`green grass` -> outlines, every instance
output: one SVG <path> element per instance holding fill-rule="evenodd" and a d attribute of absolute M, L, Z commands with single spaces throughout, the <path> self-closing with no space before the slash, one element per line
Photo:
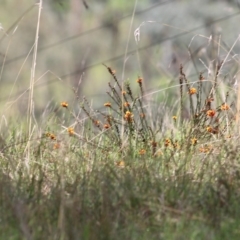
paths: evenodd
<path fill-rule="evenodd" d="M 0 159 L 0 232 L 1 239 L 115 239 L 239 239 L 240 210 L 239 203 L 240 194 L 239 149 L 235 120 L 237 106 L 229 103 L 234 97 L 232 92 L 226 95 L 223 101 L 219 96 L 220 87 L 218 77 L 206 90 L 201 74 L 196 84 L 197 93 L 194 92 L 182 68 L 180 68 L 179 103 L 175 110 L 177 118 L 173 120 L 167 111 L 157 109 L 150 99 L 146 98 L 142 84 L 143 80 L 139 76 L 136 83 L 140 89 L 137 94 L 132 91 L 128 82 L 124 87 L 120 84 L 114 71 L 107 67 L 114 80 L 109 85 L 108 99 L 103 110 L 93 110 L 87 99 L 83 99 L 78 114 L 70 104 L 62 103 L 55 113 L 50 113 L 47 122 L 35 129 L 31 144 L 31 160 L 26 162 L 26 152 L 27 138 L 20 126 L 9 128 L 9 135 L 2 143 Z"/>

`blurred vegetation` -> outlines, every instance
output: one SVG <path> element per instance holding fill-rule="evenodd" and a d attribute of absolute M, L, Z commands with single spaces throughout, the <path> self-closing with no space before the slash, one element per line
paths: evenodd
<path fill-rule="evenodd" d="M 207 68 L 215 65 L 224 58 L 238 36 L 237 28 L 240 18 L 238 5 L 233 1 L 217 1 L 201 0 L 191 1 L 171 0 L 165 1 L 143 0 L 138 2 L 131 27 L 131 19 L 134 7 L 134 2 L 125 0 L 119 1 L 104 0 L 100 1 L 88 0 L 83 1 L 77 0 L 52 0 L 43 2 L 38 50 L 36 84 L 34 94 L 36 116 L 40 116 L 48 104 L 53 107 L 60 101 L 73 99 L 72 87 L 78 87 L 78 93 L 80 97 L 86 95 L 91 97 L 94 105 L 100 106 L 100 97 L 104 92 L 103 85 L 110 81 L 101 63 L 108 64 L 117 71 L 122 80 L 134 81 L 140 75 L 147 79 L 145 88 L 149 90 L 164 88 L 177 81 L 177 76 L 179 72 L 179 63 L 183 64 L 193 81 L 200 72 L 208 72 Z M 34 42 L 37 19 L 37 7 L 34 1 L 22 0 L 20 5 L 13 1 L 3 1 L 0 11 L 1 16 L 0 21 L 4 29 L 1 33 L 0 49 L 1 73 L 1 86 L 0 108 L 2 114 L 20 116 L 26 113 L 27 94 L 20 95 L 28 89 L 31 69 L 32 53 L 31 49 Z M 226 71 L 226 81 L 233 82 L 238 69 L 237 65 Z M 238 63 L 238 55 L 232 57 L 239 47 L 236 43 L 227 61 Z M 139 42 L 134 34 L 138 28 Z M 217 46 L 216 41 L 221 41 L 221 49 Z M 128 53 L 124 61 L 124 54 L 127 46 Z M 216 42 L 209 41 L 210 35 Z M 230 16 L 224 20 L 218 21 L 226 16 Z M 128 34 L 130 30 L 130 37 L 128 42 Z"/>

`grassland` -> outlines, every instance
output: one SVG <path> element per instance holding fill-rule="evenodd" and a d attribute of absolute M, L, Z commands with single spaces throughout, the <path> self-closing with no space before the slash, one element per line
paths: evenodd
<path fill-rule="evenodd" d="M 55 90 L 63 99 L 54 106 L 49 104 L 41 111 L 35 108 L 34 96 L 38 80 L 35 75 L 37 67 L 38 42 L 41 8 L 37 3 L 38 10 L 36 32 L 35 42 L 32 46 L 33 56 L 30 83 L 23 94 L 10 102 L 11 91 L 17 84 L 20 75 L 15 76 L 15 83 L 9 82 L 10 88 L 3 88 L 9 97 L 5 106 L 6 112 L 14 102 L 23 116 L 10 119 L 3 114 L 0 123 L 1 134 L 0 143 L 0 240 L 34 239 L 65 240 L 107 240 L 134 239 L 138 240 L 161 239 L 202 239 L 206 240 L 225 239 L 240 239 L 240 209 L 239 205 L 240 193 L 239 117 L 240 107 L 240 91 L 237 85 L 238 76 L 237 55 L 232 56 L 231 62 L 227 64 L 228 57 L 239 39 L 234 44 L 231 49 L 224 52 L 223 62 L 220 58 L 220 39 L 203 37 L 209 41 L 206 49 L 213 51 L 208 66 L 202 61 L 206 71 L 190 78 L 181 64 L 178 68 L 177 81 L 169 83 L 167 74 L 160 79 L 164 81 L 164 87 L 146 91 L 147 80 L 133 72 L 129 81 L 121 80 L 120 74 L 107 65 L 103 65 L 99 68 L 109 74 L 111 80 L 106 87 L 106 101 L 102 104 L 100 98 L 98 104 L 103 106 L 95 110 L 93 101 L 79 91 L 80 83 L 73 85 L 72 101 L 65 99 L 66 85 L 61 86 L 63 91 Z M 236 85 L 225 79 L 225 72 L 235 75 Z M 53 98 L 54 87 L 44 99 L 44 104 Z M 3 65 L 8 54 L 7 49 L 2 68 L 2 72 L 12 72 Z M 28 101 L 19 100 L 25 93 L 29 93 Z M 51 61 L 59 68 L 66 65 Z M 28 67 L 23 79 L 29 79 Z M 15 67 L 21 74 L 23 65 Z M 52 66 L 46 63 L 48 73 Z M 96 80 L 102 74 L 93 74 Z M 194 56 L 188 47 L 190 58 Z M 77 53 L 77 49 L 73 45 L 72 50 Z M 136 76 L 136 80 L 132 82 L 132 76 Z M 94 53 L 100 58 L 102 54 Z"/>
<path fill-rule="evenodd" d="M 223 88 L 219 79 L 219 72 L 223 66 L 223 62 L 216 64 L 214 80 L 200 74 L 194 83 L 189 83 L 181 65 L 179 75 L 177 105 L 171 109 L 175 114 L 169 114 L 168 109 L 163 107 L 158 108 L 144 91 L 143 85 L 144 79 L 137 77 L 135 84 L 139 90 L 134 93 L 129 82 L 121 85 L 114 70 L 106 66 L 113 80 L 109 83 L 108 99 L 101 110 L 93 110 L 90 103 L 86 98 L 80 100 L 76 94 L 73 103 L 61 102 L 56 110 L 47 116 L 42 124 L 36 125 L 29 145 L 29 138 L 23 126 L 9 124 L 9 136 L 1 140 L 0 175 L 0 205 L 1 216 L 0 233 L 1 239 L 147 239 L 239 239 L 240 210 L 239 206 L 240 190 L 238 117 L 236 99 L 238 94 L 232 89 L 222 95 Z M 28 145 L 30 150 L 29 160 L 27 157 Z M 78 100 L 78 108 L 73 106 Z"/>

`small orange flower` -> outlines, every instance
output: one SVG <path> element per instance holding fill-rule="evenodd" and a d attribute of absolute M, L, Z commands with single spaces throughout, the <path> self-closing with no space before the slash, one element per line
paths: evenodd
<path fill-rule="evenodd" d="M 108 124 L 104 124 L 104 128 L 107 129 L 111 128 L 110 127 L 110 125 Z"/>
<path fill-rule="evenodd" d="M 126 107 L 130 106 L 130 103 L 129 102 L 125 102 L 124 105 Z"/>
<path fill-rule="evenodd" d="M 132 122 L 133 120 L 133 116 L 134 116 L 130 111 L 126 111 L 124 118 L 127 122 Z"/>
<path fill-rule="evenodd" d="M 138 77 L 137 81 L 136 79 L 137 83 L 139 83 L 141 86 L 143 79 L 139 77 Z"/>
<path fill-rule="evenodd" d="M 139 152 L 140 155 L 145 155 L 146 154 L 146 150 L 145 149 L 141 149 Z"/>
<path fill-rule="evenodd" d="M 167 147 L 171 145 L 171 140 L 169 139 L 165 139 L 164 145 L 166 146 L 164 147 Z"/>
<path fill-rule="evenodd" d="M 214 117 L 216 113 L 216 111 L 211 109 L 206 112 L 206 113 L 208 117 Z"/>
<path fill-rule="evenodd" d="M 125 95 L 126 93 L 126 91 L 122 91 L 122 95 Z"/>
<path fill-rule="evenodd" d="M 65 102 L 61 102 L 61 106 L 65 108 L 68 108 L 68 103 L 64 101 Z"/>
<path fill-rule="evenodd" d="M 177 116 L 173 116 L 172 118 L 175 122 L 177 120 Z"/>
<path fill-rule="evenodd" d="M 190 88 L 189 90 L 189 94 L 192 95 L 197 93 L 197 92 L 196 88 Z"/>
<path fill-rule="evenodd" d="M 213 128 L 209 126 L 205 129 L 209 132 L 212 133 L 213 129 Z"/>
<path fill-rule="evenodd" d="M 59 149 L 60 148 L 60 144 L 59 143 L 55 143 L 53 147 L 53 149 Z"/>
<path fill-rule="evenodd" d="M 50 136 L 49 136 L 51 140 L 56 140 L 56 136 L 54 134 L 50 134 Z"/>
<path fill-rule="evenodd" d="M 66 130 L 68 131 L 69 135 L 73 135 L 74 133 L 74 128 L 70 127 Z"/>
<path fill-rule="evenodd" d="M 196 139 L 195 137 L 191 139 L 191 144 L 195 146 L 196 145 L 198 141 L 197 138 Z"/>
<path fill-rule="evenodd" d="M 122 159 L 121 161 L 116 162 L 116 165 L 121 168 L 124 168 L 125 167 L 125 163 Z"/>
<path fill-rule="evenodd" d="M 209 125 L 206 129 L 209 133 L 216 134 L 219 132 L 218 127 L 214 128 L 210 126 Z"/>
<path fill-rule="evenodd" d="M 228 105 L 225 103 L 221 105 L 221 109 L 222 111 L 229 110 L 230 109 L 229 105 Z"/>
<path fill-rule="evenodd" d="M 107 102 L 103 105 L 106 107 L 111 107 L 111 103 L 109 102 Z"/>
<path fill-rule="evenodd" d="M 100 121 L 96 120 L 94 120 L 94 125 L 98 127 L 100 126 Z"/>
<path fill-rule="evenodd" d="M 52 140 L 56 140 L 56 136 L 52 133 L 47 132 L 45 135 L 47 136 L 45 137 L 48 137 Z"/>

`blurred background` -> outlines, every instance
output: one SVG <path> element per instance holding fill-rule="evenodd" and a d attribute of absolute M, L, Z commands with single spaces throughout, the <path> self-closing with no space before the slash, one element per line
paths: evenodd
<path fill-rule="evenodd" d="M 151 92 L 178 84 L 179 64 L 183 64 L 184 70 L 190 81 L 196 81 L 200 72 L 206 77 L 211 76 L 217 63 L 227 58 L 221 75 L 225 82 L 233 85 L 237 78 L 239 61 L 239 44 L 240 2 L 235 0 L 133 0 L 43 0 L 43 6 L 41 16 L 39 42 L 36 69 L 36 81 L 34 93 L 34 104 L 36 117 L 40 116 L 47 108 L 56 107 L 62 101 L 67 101 L 72 104 L 77 104 L 76 95 L 80 99 L 85 95 L 95 107 L 100 107 L 106 98 L 107 84 L 111 78 L 103 63 L 115 70 L 119 81 L 128 81 L 135 89 L 137 76 L 143 77 L 145 90 Z M 28 91 L 30 79 L 36 28 L 37 24 L 38 8 L 35 0 L 1 0 L 0 17 L 1 28 L 0 35 L 0 60 L 1 66 L 0 85 L 0 106 L 1 114 L 13 117 L 26 115 L 28 102 Z M 177 94 L 178 87 L 164 91 L 155 96 L 155 101 L 162 101 L 167 97 Z"/>

